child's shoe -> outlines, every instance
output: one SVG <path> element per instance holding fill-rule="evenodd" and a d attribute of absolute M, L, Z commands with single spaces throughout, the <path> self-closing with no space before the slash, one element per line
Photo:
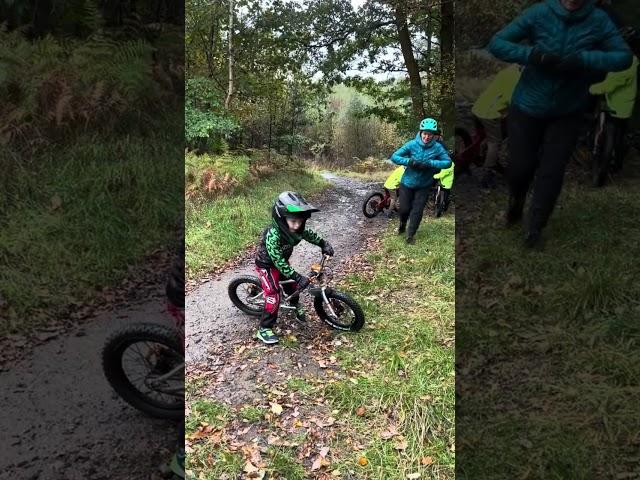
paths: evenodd
<path fill-rule="evenodd" d="M 256 337 L 264 343 L 267 344 L 276 344 L 279 340 L 277 335 L 269 328 L 260 328 L 257 333 Z"/>

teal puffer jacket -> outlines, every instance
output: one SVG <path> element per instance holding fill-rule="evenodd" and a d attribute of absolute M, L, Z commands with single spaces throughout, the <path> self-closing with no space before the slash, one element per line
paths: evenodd
<path fill-rule="evenodd" d="M 528 63 L 529 56 L 534 47 L 545 53 L 554 53 L 561 56 L 577 55 L 586 69 L 602 73 L 626 70 L 632 63 L 632 54 L 613 23 L 605 12 L 595 7 L 594 0 L 588 0 L 579 10 L 570 12 L 564 8 L 559 0 L 546 0 L 529 8 L 494 36 L 489 46 L 490 53 L 504 61 L 526 65 L 513 95 L 512 104 L 533 117 L 545 117 L 575 113 L 587 105 L 589 85 L 597 79 L 588 74 L 574 75 L 545 71 Z M 524 40 L 529 40 L 529 45 L 520 44 Z"/>
<path fill-rule="evenodd" d="M 418 133 L 414 139 L 408 142 L 399 149 L 392 155 L 391 159 L 395 164 L 407 166 L 400 182 L 404 185 L 411 188 L 423 188 L 431 186 L 434 182 L 433 175 L 440 169 L 448 168 L 451 164 L 451 160 L 447 151 L 439 141 L 432 140 L 425 144 Z M 408 162 L 412 159 L 431 167 L 427 170 L 417 170 L 408 166 Z"/>

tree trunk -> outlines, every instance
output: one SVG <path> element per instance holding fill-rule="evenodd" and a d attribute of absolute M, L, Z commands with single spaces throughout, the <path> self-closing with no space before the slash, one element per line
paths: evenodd
<path fill-rule="evenodd" d="M 225 109 L 229 110 L 231 101 L 234 91 L 233 61 L 232 43 L 233 37 L 233 12 L 234 0 L 229 0 L 229 20 L 228 43 L 228 90 L 227 95 L 225 101 Z"/>
<path fill-rule="evenodd" d="M 441 100 L 442 110 L 441 121 L 447 128 L 444 135 L 450 135 L 455 121 L 455 108 L 454 85 L 455 80 L 454 51 L 454 0 L 443 0 L 441 4 L 441 26 L 440 37 L 441 59 L 441 76 L 442 80 L 441 95 Z"/>
<path fill-rule="evenodd" d="M 425 117 L 423 94 L 423 88 L 419 68 L 414 56 L 412 45 L 407 22 L 406 12 L 403 5 L 399 2 L 395 10 L 395 20 L 401 48 L 405 64 L 409 77 L 411 91 L 412 105 L 412 110 L 415 122 L 418 122 Z"/>
<path fill-rule="evenodd" d="M 432 37 L 433 33 L 432 28 L 432 18 L 430 13 L 427 20 L 427 47 L 426 62 L 427 68 L 426 72 L 427 106 L 427 110 L 431 112 L 431 97 L 430 93 L 432 92 L 431 83 L 431 69 Z"/>
<path fill-rule="evenodd" d="M 32 35 L 37 38 L 44 36 L 50 29 L 51 25 L 51 16 L 53 5 L 51 0 L 36 0 L 34 7 L 32 25 Z"/>
<path fill-rule="evenodd" d="M 268 151 L 267 153 L 269 161 L 271 159 L 271 155 L 272 135 L 272 125 L 273 121 L 272 116 L 271 97 L 269 97 L 268 104 L 269 119 L 268 140 Z"/>

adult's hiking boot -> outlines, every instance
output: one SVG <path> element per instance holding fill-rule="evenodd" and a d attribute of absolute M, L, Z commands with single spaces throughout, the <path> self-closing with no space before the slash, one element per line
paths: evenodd
<path fill-rule="evenodd" d="M 505 217 L 505 221 L 507 228 L 515 225 L 522 219 L 525 200 L 524 198 L 517 198 L 511 195 L 510 194 L 509 201 L 507 211 Z"/>

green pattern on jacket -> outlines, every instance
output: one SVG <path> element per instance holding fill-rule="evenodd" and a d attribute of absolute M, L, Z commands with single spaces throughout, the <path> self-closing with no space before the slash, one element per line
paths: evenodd
<path fill-rule="evenodd" d="M 273 227 L 268 230 L 266 235 L 265 242 L 266 249 L 269 256 L 275 267 L 287 278 L 293 278 L 297 273 L 289 263 L 283 254 L 281 242 L 281 233 L 277 228 Z M 316 233 L 310 229 L 305 229 L 301 238 L 315 245 L 320 246 L 324 245 L 324 240 Z"/>

